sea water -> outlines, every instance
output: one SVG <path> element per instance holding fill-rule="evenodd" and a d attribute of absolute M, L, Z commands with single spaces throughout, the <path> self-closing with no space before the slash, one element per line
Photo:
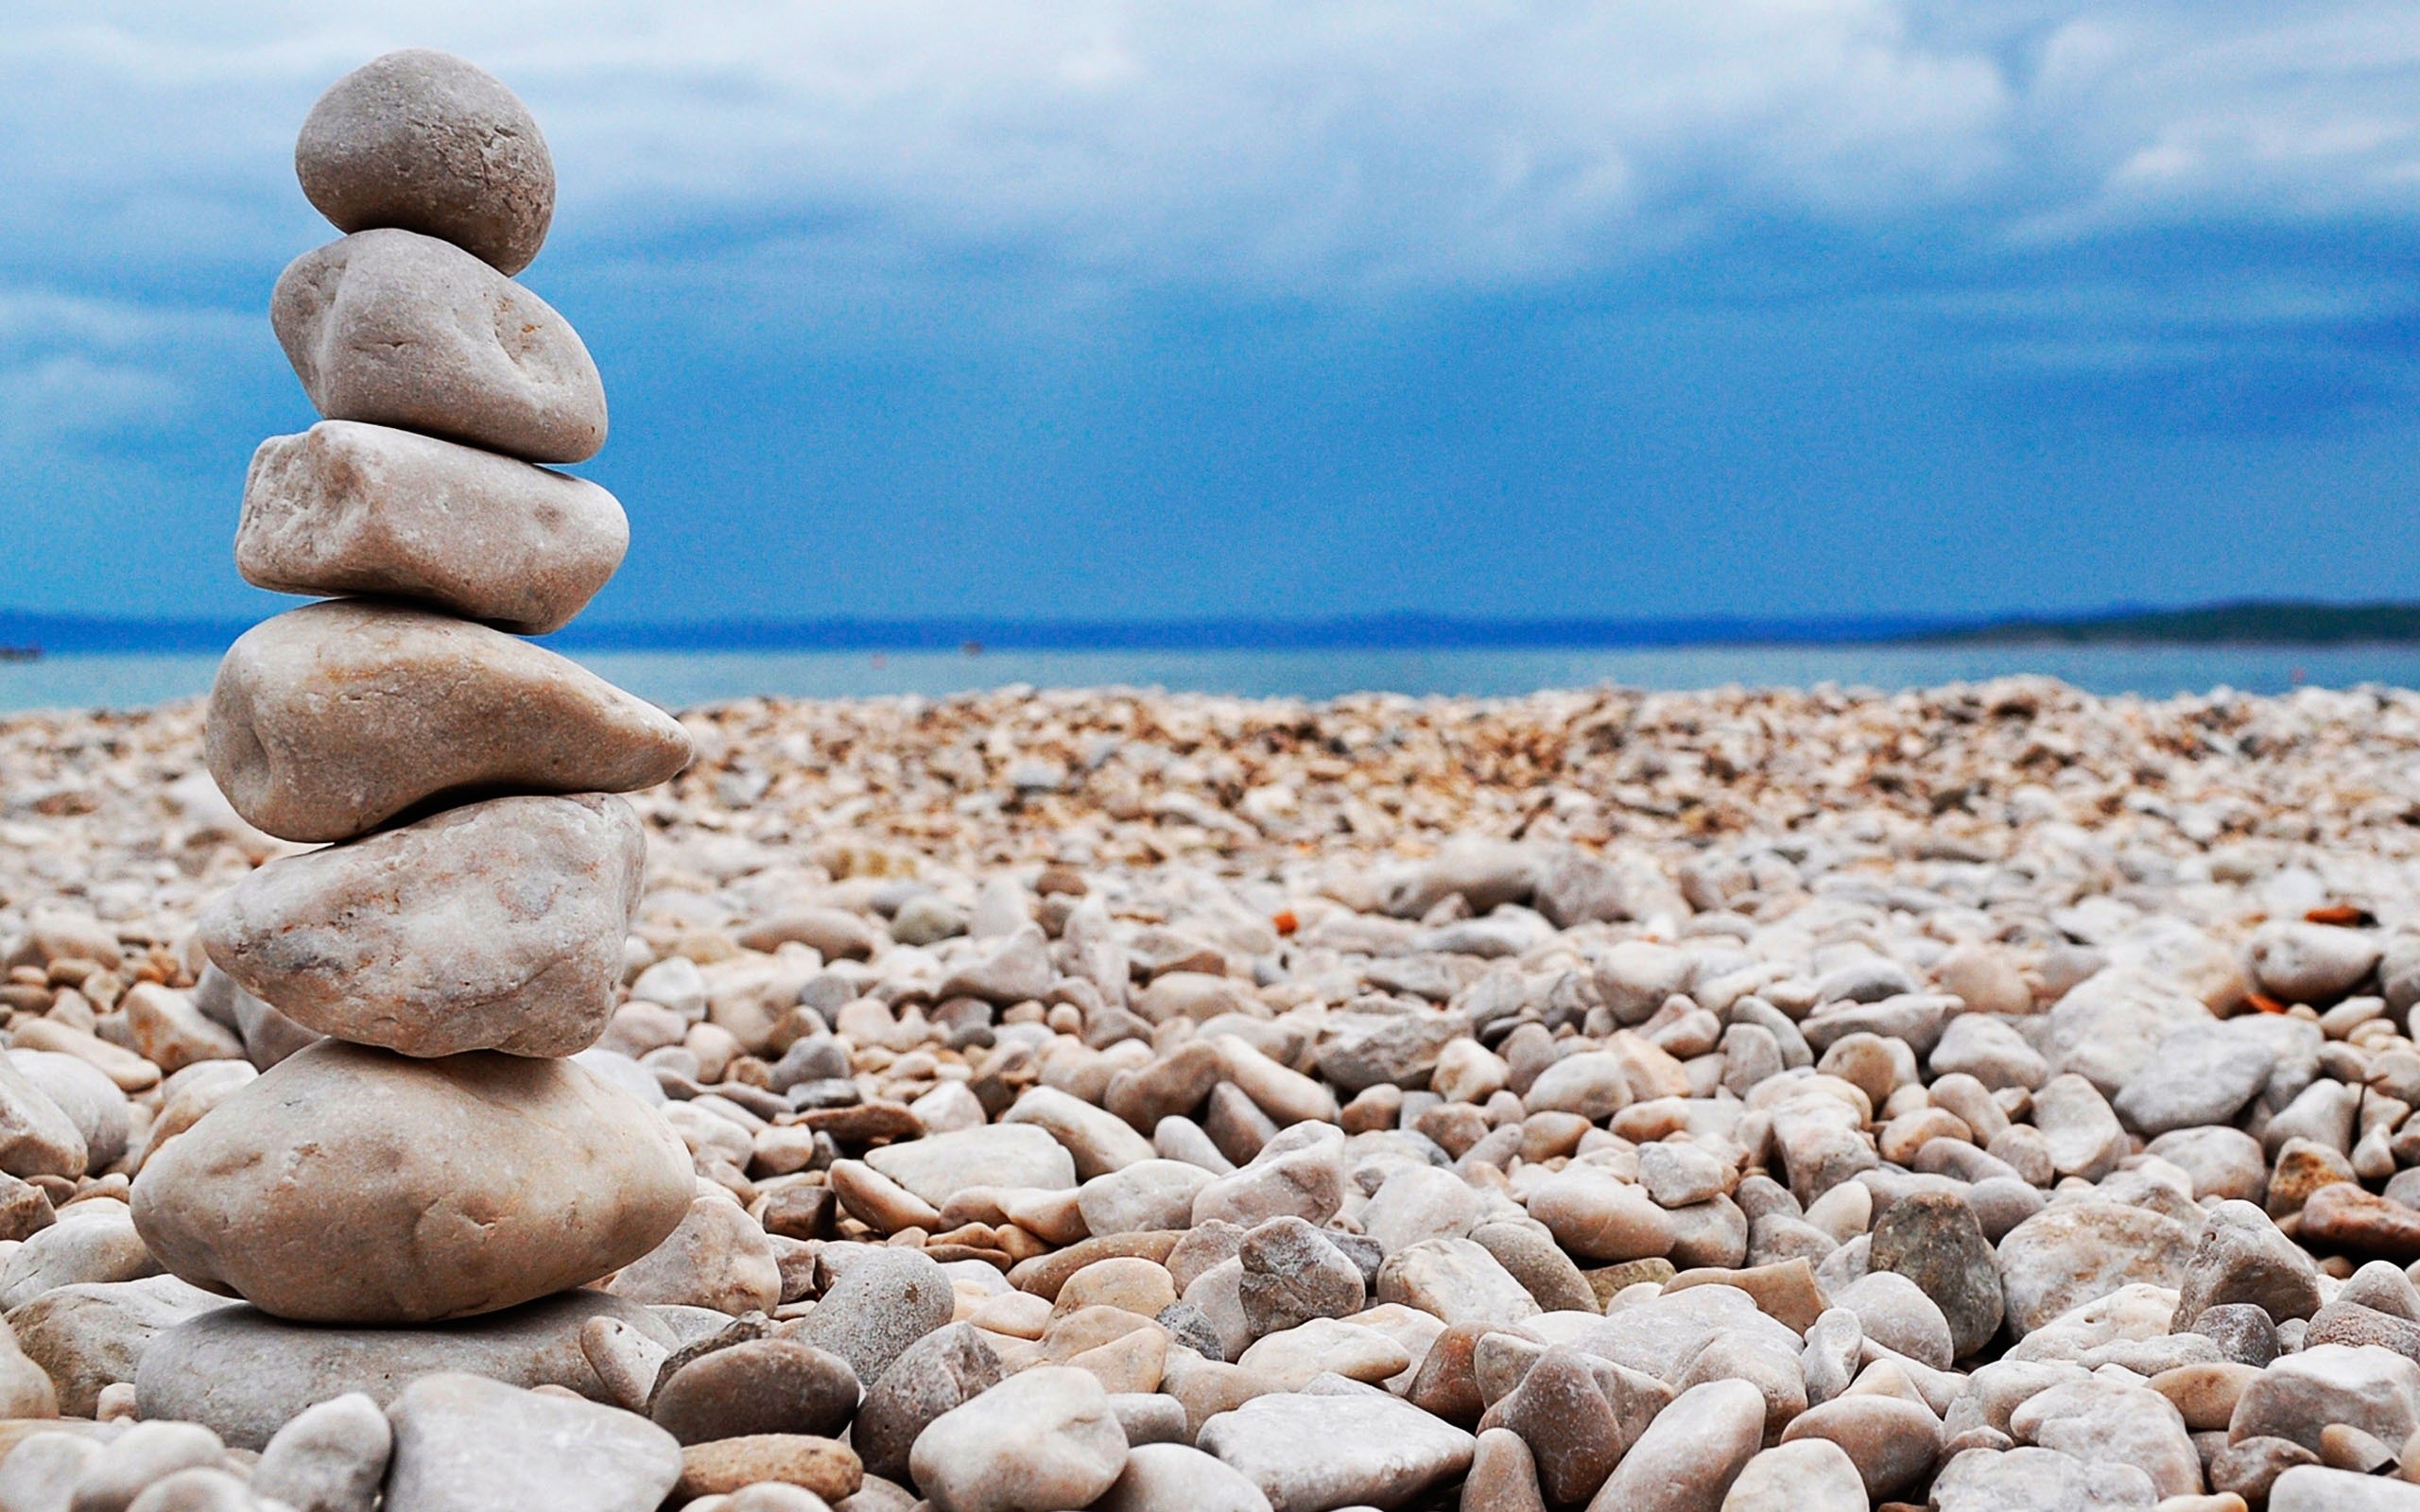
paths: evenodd
<path fill-rule="evenodd" d="M 1500 696 L 1545 689 L 1614 685 L 1668 690 L 1828 684 L 1892 691 L 2019 674 L 2048 674 L 2089 692 L 2163 697 L 2221 688 L 2273 695 L 2305 685 L 2343 688 L 2368 683 L 2420 688 L 2420 645 L 2329 647 L 2114 645 L 1748 647 L 1555 650 L 1018 651 L 988 652 L 584 652 L 578 659 L 615 683 L 673 709 L 754 695 L 825 697 L 913 694 L 935 696 L 1013 684 L 1056 687 L 1126 686 L 1256 696 L 1327 697 L 1361 691 Z M 143 706 L 206 694 L 217 659 L 210 654 L 64 655 L 0 665 L 0 710 Z"/>

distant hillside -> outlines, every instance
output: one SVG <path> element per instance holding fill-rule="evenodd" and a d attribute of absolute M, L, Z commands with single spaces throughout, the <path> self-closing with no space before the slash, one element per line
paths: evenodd
<path fill-rule="evenodd" d="M 1900 638 L 1902 644 L 2274 644 L 2312 645 L 2420 642 L 2420 603 L 2345 605 L 2296 602 L 2240 602 L 2187 609 L 2113 612 L 2074 618 L 2019 618 L 1975 626 L 1933 629 Z"/>

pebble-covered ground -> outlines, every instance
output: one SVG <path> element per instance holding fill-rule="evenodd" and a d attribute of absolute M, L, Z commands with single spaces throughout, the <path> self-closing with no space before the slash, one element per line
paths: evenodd
<path fill-rule="evenodd" d="M 528 1507 L 736 1512 L 1322 1509 L 1358 1506 L 1761 1512 L 2420 1508 L 2420 1060 L 2406 1022 L 2420 988 L 2420 696 L 2375 691 L 2134 701 L 2019 680 L 1912 694 L 1570 692 L 1488 702 L 1365 696 L 1321 704 L 1102 692 L 718 706 L 684 716 L 700 756 L 680 780 L 633 799 L 649 830 L 649 880 L 627 950 L 627 1001 L 581 1064 L 653 1103 L 692 1154 L 700 1194 L 671 1240 L 588 1292 L 453 1325 L 389 1331 L 282 1324 L 163 1274 L 128 1214 L 130 1178 L 304 1035 L 206 966 L 192 935 L 200 909 L 284 845 L 245 827 L 202 772 L 198 708 L 0 721 L 0 938 L 9 1053 L 0 1063 L 0 1512 Z M 562 1163 L 536 1126 L 477 1159 L 537 1183 Z M 404 1134 L 365 1181 L 408 1192 L 441 1156 Z M 259 1261 L 307 1273 L 308 1238 Z"/>

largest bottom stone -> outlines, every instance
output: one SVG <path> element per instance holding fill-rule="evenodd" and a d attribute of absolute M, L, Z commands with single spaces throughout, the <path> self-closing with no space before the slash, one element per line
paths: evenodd
<path fill-rule="evenodd" d="M 221 1104 L 146 1163 L 131 1192 L 134 1226 L 166 1269 L 199 1286 L 236 1294 L 275 1316 L 313 1322 L 415 1323 L 492 1312 L 593 1280 L 648 1253 L 684 1218 L 696 1185 L 684 1145 L 660 1118 L 574 1063 L 482 1053 L 424 1060 L 329 1040 L 291 1056 Z"/>
<path fill-rule="evenodd" d="M 384 1406 L 419 1376 L 440 1371 L 469 1372 L 520 1386 L 562 1385 L 600 1401 L 609 1395 L 591 1368 L 579 1343 L 579 1329 L 592 1316 L 614 1317 L 668 1349 L 678 1341 L 649 1309 L 605 1294 L 579 1290 L 478 1318 L 412 1329 L 341 1328 L 286 1323 L 243 1306 L 221 1307 L 155 1336 L 143 1353 L 136 1380 L 138 1412 L 145 1418 L 201 1422 L 233 1446 L 257 1450 L 285 1422 L 316 1403 L 357 1390 Z"/>

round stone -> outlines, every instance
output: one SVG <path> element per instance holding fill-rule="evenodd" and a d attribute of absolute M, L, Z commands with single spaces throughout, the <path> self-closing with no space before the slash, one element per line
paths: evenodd
<path fill-rule="evenodd" d="M 322 1322 L 414 1323 L 494 1311 L 586 1282 L 645 1255 L 683 1223 L 697 1186 L 687 1149 L 660 1118 L 572 1063 L 485 1053 L 424 1061 L 328 1040 L 294 1055 L 236 1092 L 144 1165 L 131 1192 L 133 1222 L 167 1269 L 200 1287 L 233 1292 L 279 1317 Z"/>
<path fill-rule="evenodd" d="M 510 276 L 533 261 L 548 231 L 556 195 L 554 169 L 545 141 L 524 104 L 496 78 L 462 59 L 425 48 L 388 53 L 339 79 L 316 103 L 297 139 L 296 170 L 306 197 L 339 230 L 352 232 L 388 226 L 451 241 Z"/>

